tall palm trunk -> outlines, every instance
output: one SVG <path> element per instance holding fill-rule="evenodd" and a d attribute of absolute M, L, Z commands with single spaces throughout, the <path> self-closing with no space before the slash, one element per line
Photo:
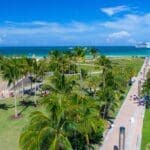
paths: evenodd
<path fill-rule="evenodd" d="M 31 85 L 31 91 L 32 89 L 32 78 L 30 83 Z"/>
<path fill-rule="evenodd" d="M 75 142 L 75 146 L 74 150 L 78 150 L 78 144 L 77 135 L 77 131 L 74 131 L 73 135 L 74 137 Z"/>
<path fill-rule="evenodd" d="M 35 86 L 34 97 L 34 101 L 35 105 L 37 105 L 36 96 L 36 85 L 37 87 L 36 82 L 36 77 L 35 80 Z"/>
<path fill-rule="evenodd" d="M 24 77 L 22 77 L 22 99 L 23 101 L 24 91 L 24 81 L 23 83 Z"/>
<path fill-rule="evenodd" d="M 86 141 L 87 146 L 89 146 L 90 145 L 89 138 L 88 134 L 85 135 Z M 89 148 L 87 148 L 87 149 L 88 149 Z"/>
<path fill-rule="evenodd" d="M 103 89 L 103 93 L 106 85 L 105 84 L 105 71 L 106 71 L 104 66 L 102 76 L 103 85 L 102 87 Z M 106 102 L 107 104 L 107 100 L 105 99 L 104 109 L 103 114 L 103 120 L 105 118 L 107 107 Z"/>
<path fill-rule="evenodd" d="M 81 94 L 82 94 L 83 86 L 83 81 L 81 69 L 80 70 L 80 84 L 81 82 L 80 86 L 81 90 Z"/>
<path fill-rule="evenodd" d="M 15 118 L 19 117 L 18 116 L 17 106 L 17 102 L 16 89 L 16 85 L 14 81 L 13 85 L 14 83 L 14 99 L 15 111 Z"/>
<path fill-rule="evenodd" d="M 107 106 L 105 103 L 104 108 L 103 114 L 103 118 L 104 120 L 106 116 Z"/>
<path fill-rule="evenodd" d="M 62 104 L 62 97 L 60 93 L 59 98 L 59 103 L 61 107 Z"/>

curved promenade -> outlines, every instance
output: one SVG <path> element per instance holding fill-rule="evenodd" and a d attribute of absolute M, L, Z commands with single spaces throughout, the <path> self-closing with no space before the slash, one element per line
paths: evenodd
<path fill-rule="evenodd" d="M 144 63 L 136 79 L 136 80 L 129 91 L 129 92 L 118 114 L 114 122 L 114 126 L 110 129 L 105 137 L 102 147 L 101 146 L 100 150 L 113 150 L 115 145 L 117 148 L 119 144 L 119 128 L 121 127 L 125 127 L 125 132 L 126 136 L 125 141 L 125 150 L 140 150 L 141 135 L 142 131 L 143 121 L 145 108 L 144 106 L 144 102 L 138 97 L 139 87 L 139 79 L 141 82 L 144 76 L 144 79 L 148 70 L 149 64 L 149 59 L 145 59 Z"/>

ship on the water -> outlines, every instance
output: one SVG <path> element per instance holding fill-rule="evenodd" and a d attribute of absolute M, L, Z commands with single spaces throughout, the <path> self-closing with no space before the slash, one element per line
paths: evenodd
<path fill-rule="evenodd" d="M 137 48 L 150 48 L 150 43 L 146 42 L 141 42 L 143 43 L 139 43 L 134 46 Z"/>

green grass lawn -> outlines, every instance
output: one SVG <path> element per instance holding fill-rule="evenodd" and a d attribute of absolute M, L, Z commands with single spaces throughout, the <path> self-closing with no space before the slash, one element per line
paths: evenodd
<path fill-rule="evenodd" d="M 21 112 L 22 110 L 22 117 L 20 119 L 14 120 L 10 117 L 13 115 L 14 115 L 14 111 L 13 98 L 6 100 L 0 100 L 0 149 L 2 148 L 4 150 L 15 150 L 19 149 L 18 146 L 19 136 L 24 126 L 28 123 L 29 115 L 31 112 L 36 110 L 37 109 L 42 109 L 40 108 L 36 108 L 32 106 L 29 106 L 28 108 L 21 106 L 18 105 L 18 112 Z M 5 108 L 4 109 L 3 104 L 5 104 L 7 105 L 5 106 L 9 108 Z"/>
<path fill-rule="evenodd" d="M 141 150 L 150 150 L 150 110 L 146 110 L 144 120 L 144 122 L 142 134 L 142 145 Z"/>
<path fill-rule="evenodd" d="M 128 65 L 133 65 L 135 67 L 136 71 L 140 71 L 139 70 L 144 61 L 144 59 L 142 58 L 136 57 L 138 58 L 134 57 L 136 58 L 128 57 L 130 58 L 126 57 L 128 58 L 123 58 L 119 57 L 121 58 L 112 58 L 110 59 L 113 65 L 117 66 L 124 67 Z"/>
<path fill-rule="evenodd" d="M 94 63 L 93 66 L 89 66 L 83 65 L 78 66 L 78 71 L 79 73 L 81 69 L 84 69 L 88 71 L 89 72 L 99 71 L 100 69 L 95 66 L 94 67 Z"/>

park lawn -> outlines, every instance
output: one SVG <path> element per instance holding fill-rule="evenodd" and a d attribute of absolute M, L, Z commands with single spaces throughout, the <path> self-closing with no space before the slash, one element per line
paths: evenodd
<path fill-rule="evenodd" d="M 33 111 L 37 110 L 41 110 L 43 108 L 36 108 L 32 106 L 30 106 L 27 108 L 23 106 L 19 106 L 18 104 L 18 112 L 21 112 L 22 110 L 22 117 L 19 119 L 14 120 L 10 117 L 13 115 L 14 115 L 14 111 L 13 98 L 11 98 L 7 100 L 0 100 L 0 149 L 2 148 L 4 150 L 15 150 L 19 149 L 19 137 L 22 130 L 28 122 L 29 120 L 29 114 Z M 10 108 L 6 108 L 6 111 L 4 107 L 3 107 L 3 103 L 4 104 Z"/>
<path fill-rule="evenodd" d="M 144 121 L 142 135 L 142 143 L 141 150 L 150 150 L 150 110 L 146 110 L 145 113 Z"/>
<path fill-rule="evenodd" d="M 110 59 L 113 65 L 116 66 L 124 67 L 128 65 L 133 65 L 138 73 L 138 71 L 139 71 L 144 61 L 145 60 L 141 57 L 142 58 L 138 57 L 133 57 L 135 58 L 131 57 L 129 57 L 125 58 L 127 57 L 123 58 L 119 57 L 120 58 L 112 58 Z"/>
<path fill-rule="evenodd" d="M 79 73 L 81 69 L 88 70 L 86 71 L 90 72 L 94 71 L 92 72 L 96 71 L 100 71 L 100 68 L 99 67 L 95 67 L 97 66 L 93 63 L 94 64 L 81 65 L 83 64 L 78 65 L 78 71 Z"/>
<path fill-rule="evenodd" d="M 126 66 L 130 65 L 134 66 L 136 75 L 138 75 L 139 72 L 144 62 L 144 59 L 142 58 L 136 57 L 132 58 L 134 57 L 128 57 L 130 58 L 126 57 L 123 58 L 120 57 L 116 58 L 112 58 L 110 59 L 113 65 L 113 66 L 121 68 L 125 68 Z M 115 111 L 113 115 L 112 113 L 113 118 L 114 116 L 115 118 L 118 113 L 128 93 L 131 87 L 129 86 L 128 86 L 123 90 L 125 90 L 123 94 L 122 95 L 123 99 L 118 103 L 118 106 L 117 106 Z"/>

